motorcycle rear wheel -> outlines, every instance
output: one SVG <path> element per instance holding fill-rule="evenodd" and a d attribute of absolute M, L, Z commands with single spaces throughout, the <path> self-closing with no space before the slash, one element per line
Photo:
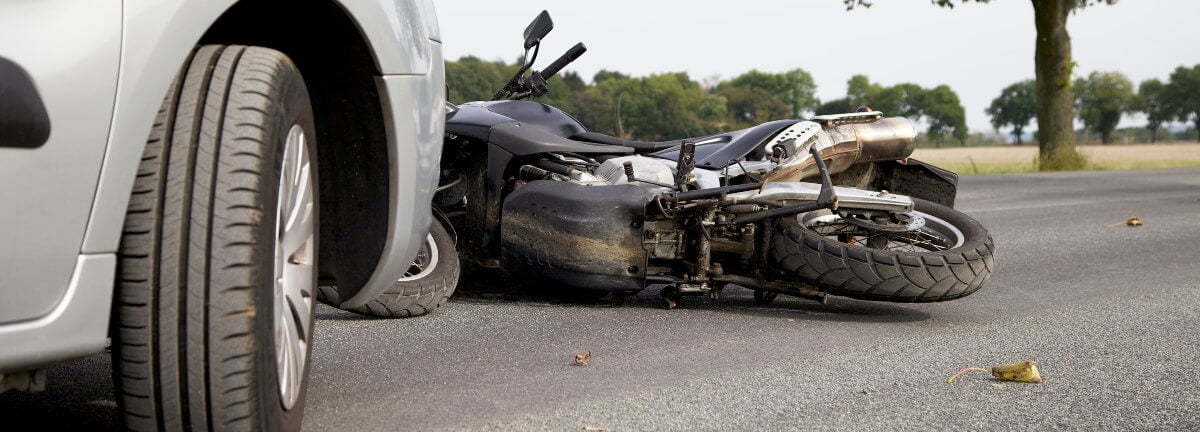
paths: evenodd
<path fill-rule="evenodd" d="M 915 208 L 908 216 L 921 219 L 926 225 L 907 231 L 890 230 L 856 220 L 848 220 L 828 211 L 814 212 L 775 220 L 769 256 L 771 264 L 783 273 L 784 278 L 812 284 L 829 294 L 867 300 L 911 303 L 953 300 L 972 294 L 986 283 L 993 269 L 994 242 L 981 224 L 965 214 L 945 206 L 914 198 Z"/>

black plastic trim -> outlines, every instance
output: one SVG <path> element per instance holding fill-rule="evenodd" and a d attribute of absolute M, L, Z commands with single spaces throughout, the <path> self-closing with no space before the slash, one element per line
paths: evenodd
<path fill-rule="evenodd" d="M 43 146 L 48 140 L 51 129 L 50 119 L 41 98 L 31 77 L 19 64 L 0 56 L 0 147 L 35 148 Z"/>

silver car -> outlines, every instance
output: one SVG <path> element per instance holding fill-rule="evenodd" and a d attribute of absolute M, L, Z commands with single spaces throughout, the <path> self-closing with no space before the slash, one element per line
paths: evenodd
<path fill-rule="evenodd" d="M 0 2 L 0 391 L 44 388 L 46 367 L 102 351 L 111 335 L 117 397 L 127 428 L 134 430 L 298 430 L 303 412 L 318 286 L 326 299 L 345 309 L 360 310 L 408 275 L 419 250 L 429 247 L 430 201 L 437 184 L 444 123 L 445 84 L 439 31 L 431 0 L 314 0 L 287 2 L 255 0 L 45 0 Z"/>

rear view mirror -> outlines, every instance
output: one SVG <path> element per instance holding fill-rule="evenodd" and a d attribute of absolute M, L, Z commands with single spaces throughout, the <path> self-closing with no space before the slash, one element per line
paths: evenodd
<path fill-rule="evenodd" d="M 553 28 L 553 22 L 548 12 L 544 10 L 531 22 L 524 32 L 524 48 L 527 50 L 540 42 Z"/>

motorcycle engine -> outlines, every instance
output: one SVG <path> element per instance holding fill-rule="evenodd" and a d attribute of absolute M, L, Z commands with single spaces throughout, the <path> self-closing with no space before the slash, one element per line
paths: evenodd
<path fill-rule="evenodd" d="M 611 158 L 604 161 L 593 172 L 596 181 L 575 181 L 580 184 L 607 184 L 611 185 L 632 184 L 655 193 L 673 191 L 676 163 L 670 160 L 636 155 Z M 723 177 L 734 177 L 748 173 L 762 175 L 775 167 L 775 163 L 768 161 L 748 161 L 743 164 L 733 165 L 723 170 L 712 170 L 699 168 L 692 170 L 693 186 L 697 188 L 712 188 L 721 186 Z M 631 183 L 625 168 L 625 163 L 629 163 L 635 180 Z"/>
<path fill-rule="evenodd" d="M 630 184 L 624 165 L 627 161 L 631 164 L 633 176 L 637 181 L 633 182 L 634 185 L 656 192 L 668 191 L 669 188 L 654 184 L 670 185 L 674 184 L 674 164 L 667 160 L 634 155 L 612 158 L 605 161 L 595 170 L 595 175 L 609 184 Z"/>

